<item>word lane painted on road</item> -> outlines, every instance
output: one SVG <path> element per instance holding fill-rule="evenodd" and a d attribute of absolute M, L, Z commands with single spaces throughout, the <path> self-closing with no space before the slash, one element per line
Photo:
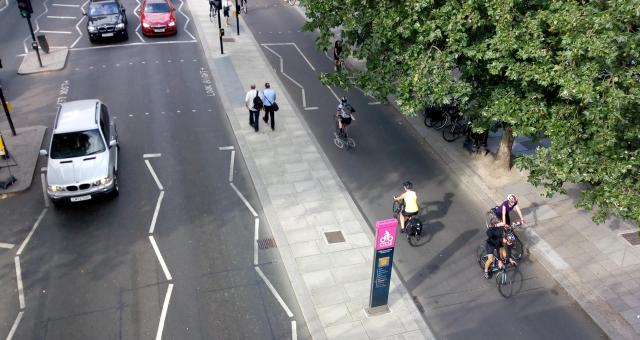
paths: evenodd
<path fill-rule="evenodd" d="M 59 105 L 66 102 L 67 100 L 68 95 L 70 86 L 70 81 L 68 80 L 64 80 L 66 81 L 63 81 L 60 87 L 58 95 L 59 95 L 56 102 Z"/>
<path fill-rule="evenodd" d="M 202 83 L 203 84 L 206 95 L 211 97 L 215 96 L 215 93 L 213 85 L 208 72 L 203 68 L 201 68 L 200 71 L 200 75 Z"/>

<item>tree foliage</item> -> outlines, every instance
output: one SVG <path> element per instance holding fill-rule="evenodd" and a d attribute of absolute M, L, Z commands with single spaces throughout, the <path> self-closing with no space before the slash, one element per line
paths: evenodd
<path fill-rule="evenodd" d="M 554 0 L 323 0 L 306 2 L 307 30 L 319 30 L 318 46 L 327 49 L 335 38 L 333 32 L 339 31 L 351 56 L 366 61 L 366 70 L 347 76 L 340 74 L 327 75 L 324 80 L 336 84 L 358 86 L 381 99 L 393 94 L 403 112 L 416 113 L 426 105 L 456 103 L 479 131 L 501 123 L 511 128 L 514 134 L 549 138 L 550 146 L 516 160 L 518 166 L 529 171 L 529 182 L 545 187 L 549 193 L 561 191 L 565 182 L 586 184 L 578 206 L 597 209 L 594 220 L 601 221 L 610 213 L 638 222 L 640 218 L 640 43 L 640 0 L 582 1 Z"/>

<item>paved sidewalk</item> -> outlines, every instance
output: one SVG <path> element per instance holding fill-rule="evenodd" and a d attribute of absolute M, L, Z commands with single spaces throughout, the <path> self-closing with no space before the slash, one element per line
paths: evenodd
<path fill-rule="evenodd" d="M 42 147 L 42 143 L 46 132 L 46 126 L 33 126 L 29 127 L 16 129 L 17 136 L 13 136 L 10 130 L 3 130 L 2 133 L 7 149 L 12 157 L 6 160 L 0 159 L 0 181 L 6 181 L 11 174 L 17 181 L 5 189 L 0 186 L 0 194 L 7 194 L 25 190 L 29 188 L 33 179 L 39 156 L 39 151 Z"/>
<path fill-rule="evenodd" d="M 200 37 L 206 39 L 202 43 L 222 101 L 253 181 L 310 332 L 314 339 L 430 339 L 434 337 L 396 275 L 392 279 L 389 302 L 391 312 L 376 316 L 367 316 L 364 311 L 368 304 L 373 251 L 372 232 L 352 200 L 329 162 L 285 92 L 283 86 L 267 61 L 260 47 L 242 21 L 239 36 L 227 29 L 226 38 L 233 38 L 234 42 L 224 42 L 225 56 L 220 55 L 217 28 L 209 22 L 207 3 L 203 1 L 188 0 Z M 260 90 L 267 80 L 278 93 L 279 110 L 276 114 L 276 131 L 272 130 L 260 120 L 260 132 L 256 133 L 248 123 L 248 113 L 242 102 L 250 84 L 255 83 Z M 329 244 L 324 236 L 326 231 L 340 231 L 344 236 L 345 242 Z"/>
<path fill-rule="evenodd" d="M 453 170 L 459 178 L 478 188 L 485 194 L 488 207 L 497 202 L 503 200 L 507 193 L 517 193 L 528 225 L 525 231 L 531 253 L 570 294 L 612 339 L 640 339 L 640 258 L 640 246 L 632 246 L 620 234 L 639 230 L 636 226 L 618 219 L 610 219 L 602 225 L 596 225 L 591 219 L 591 213 L 575 208 L 575 202 L 580 192 L 579 185 L 567 186 L 569 195 L 556 195 L 550 199 L 540 196 L 542 190 L 534 187 L 526 182 L 526 175 L 515 169 L 509 172 L 495 168 L 490 159 L 490 155 L 471 154 L 462 146 L 463 138 L 453 143 L 448 143 L 442 139 L 442 132 L 427 128 L 423 124 L 421 116 L 408 119 L 413 127 L 422 135 L 432 148 Z M 533 152 L 537 144 L 526 138 L 517 138 L 512 151 L 517 155 Z M 501 134 L 491 134 L 488 143 L 489 149 L 494 153 L 497 149 Z"/>

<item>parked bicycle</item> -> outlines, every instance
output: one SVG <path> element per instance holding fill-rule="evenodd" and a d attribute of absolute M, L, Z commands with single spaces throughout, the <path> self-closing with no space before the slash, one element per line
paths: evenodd
<path fill-rule="evenodd" d="M 407 237 L 408 243 L 412 246 L 418 246 L 421 238 L 422 237 L 423 225 L 422 221 L 416 216 L 409 216 L 405 223 L 405 232 Z M 393 217 L 397 219 L 400 224 L 400 215 L 404 208 L 404 202 L 394 200 L 392 210 L 393 208 Z"/>
<path fill-rule="evenodd" d="M 425 126 L 433 128 L 437 130 L 441 129 L 451 124 L 452 120 L 452 117 L 456 117 L 459 115 L 459 111 L 457 107 L 449 105 L 450 106 L 438 107 L 430 107 L 424 110 L 424 122 Z"/>
<path fill-rule="evenodd" d="M 467 134 L 470 131 L 471 127 L 470 123 L 463 119 L 462 115 L 457 114 L 454 118 L 448 118 L 451 119 L 451 124 L 442 129 L 443 135 L 443 139 L 449 142 L 452 142 L 456 140 L 460 137 Z"/>
<path fill-rule="evenodd" d="M 494 253 L 494 260 L 490 267 L 489 271 L 493 276 L 495 273 L 495 277 L 498 290 L 503 297 L 508 298 L 513 295 L 515 288 L 518 269 L 508 261 L 503 261 L 507 263 L 500 264 L 498 254 Z M 484 265 L 488 257 L 485 246 L 482 245 L 478 247 L 477 254 L 477 260 L 480 267 L 484 269 Z"/>
<path fill-rule="evenodd" d="M 524 248 L 523 243 L 515 231 L 519 229 L 523 225 L 523 221 L 515 221 L 509 226 L 504 228 L 509 231 L 515 236 L 515 240 L 511 248 L 511 254 L 514 259 L 518 261 L 521 259 L 524 254 Z M 485 219 L 485 224 L 486 228 L 494 227 L 497 219 L 493 210 L 489 210 L 486 214 Z"/>

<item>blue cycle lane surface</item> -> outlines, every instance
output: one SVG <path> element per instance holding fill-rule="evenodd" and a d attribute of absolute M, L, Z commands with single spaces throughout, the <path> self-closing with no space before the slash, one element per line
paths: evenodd
<path fill-rule="evenodd" d="M 249 13 L 243 17 L 272 67 L 276 70 L 286 90 L 289 94 L 358 206 L 370 222 L 391 217 L 392 196 L 401 190 L 400 184 L 407 179 L 413 181 L 421 203 L 421 219 L 426 222 L 425 237 L 420 247 L 412 247 L 406 242 L 398 243 L 394 260 L 403 281 L 437 337 L 449 339 L 485 339 L 517 337 L 527 339 L 554 338 L 605 338 L 604 334 L 577 304 L 533 258 L 525 257 L 521 263 L 522 284 L 515 296 L 504 300 L 497 291 L 495 280 L 484 280 L 476 259 L 476 248 L 486 240 L 483 213 L 489 205 L 473 187 L 452 176 L 447 164 L 437 156 L 401 115 L 390 105 L 378 105 L 376 100 L 357 90 L 345 92 L 338 89 L 331 91 L 319 82 L 319 72 L 331 72 L 333 64 L 326 55 L 314 46 L 315 33 L 299 32 L 305 19 L 296 8 L 284 6 L 282 1 L 266 0 L 249 7 Z M 357 142 L 357 148 L 349 152 L 339 149 L 333 144 L 334 114 L 338 97 L 346 94 L 358 112 L 350 128 L 350 134 Z M 303 100 L 301 86 L 306 96 Z M 280 73 L 281 58 L 283 69 Z"/>

